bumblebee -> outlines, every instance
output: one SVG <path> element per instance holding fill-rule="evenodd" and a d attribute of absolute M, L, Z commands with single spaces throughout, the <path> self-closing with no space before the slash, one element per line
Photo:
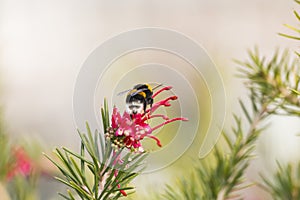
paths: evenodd
<path fill-rule="evenodd" d="M 152 97 L 153 93 L 153 90 L 162 85 L 163 84 L 159 85 L 152 89 L 152 87 L 148 84 L 144 83 L 146 84 L 138 84 L 136 85 L 131 89 L 123 92 L 128 92 L 126 98 L 126 112 L 130 114 L 130 115 L 135 114 L 146 112 L 147 107 L 149 104 L 151 108 L 153 103 L 154 102 Z"/>

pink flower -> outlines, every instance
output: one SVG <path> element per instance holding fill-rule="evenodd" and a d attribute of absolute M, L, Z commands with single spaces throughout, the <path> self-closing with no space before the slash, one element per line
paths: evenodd
<path fill-rule="evenodd" d="M 14 160 L 14 162 L 12 166 L 10 166 L 10 170 L 7 175 L 7 179 L 9 180 L 11 179 L 18 174 L 20 174 L 24 176 L 29 176 L 33 168 L 31 159 L 29 157 L 25 151 L 22 147 L 18 147 L 18 148 L 13 149 L 12 155 Z"/>
<path fill-rule="evenodd" d="M 142 147 L 141 142 L 145 137 L 148 137 L 154 139 L 159 147 L 162 147 L 160 140 L 156 137 L 152 135 L 153 131 L 165 125 L 178 120 L 182 121 L 186 121 L 188 119 L 182 117 L 170 119 L 166 116 L 161 114 L 153 114 L 159 107 L 164 106 L 166 107 L 171 106 L 170 101 L 177 100 L 177 96 L 172 96 L 153 104 L 152 108 L 147 109 L 145 113 L 141 114 L 140 113 L 133 115 L 131 115 L 126 112 L 124 112 L 122 116 L 115 106 L 113 110 L 111 127 L 107 130 L 106 137 L 110 139 L 113 143 L 113 147 L 118 148 L 125 147 L 133 151 L 138 152 L 142 152 L 144 151 Z M 150 127 L 150 125 L 146 123 L 147 120 L 153 118 L 163 118 L 164 122 L 154 127 Z M 172 89 L 170 85 L 161 89 L 154 94 L 153 93 L 153 98 L 163 91 Z"/>

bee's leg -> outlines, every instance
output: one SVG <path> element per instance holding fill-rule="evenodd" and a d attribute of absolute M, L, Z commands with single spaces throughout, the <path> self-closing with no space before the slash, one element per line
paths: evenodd
<path fill-rule="evenodd" d="M 150 117 L 152 111 L 153 99 L 151 98 L 152 99 L 148 99 L 148 104 L 150 105 L 150 109 L 148 113 L 147 114 L 147 118 L 151 118 Z M 147 122 L 149 123 L 148 120 Z"/>
<path fill-rule="evenodd" d="M 147 107 L 147 102 L 145 99 L 143 103 L 144 107 L 143 110 L 144 108 L 144 113 L 147 120 L 147 124 L 148 122 L 148 121 L 150 113 L 146 113 Z"/>
<path fill-rule="evenodd" d="M 149 112 L 150 114 L 152 110 L 153 100 L 151 97 L 148 101 L 149 101 L 150 108 L 150 112 Z"/>

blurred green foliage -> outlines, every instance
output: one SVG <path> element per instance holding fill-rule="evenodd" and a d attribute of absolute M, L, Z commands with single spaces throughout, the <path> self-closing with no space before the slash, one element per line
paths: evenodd
<path fill-rule="evenodd" d="M 38 189 L 37 191 L 38 180 L 42 172 L 38 165 L 39 160 L 41 157 L 41 153 L 42 151 L 40 145 L 36 142 L 31 140 L 27 141 L 23 139 L 17 139 L 11 138 L 9 134 L 5 130 L 2 117 L 0 117 L 0 145 L 1 149 L 0 154 L 0 187 L 1 185 L 0 197 L 6 200 L 34 200 L 38 199 Z M 2 116 L 1 112 L 0 116 Z"/>
<path fill-rule="evenodd" d="M 245 85 L 248 89 L 251 104 L 250 108 L 243 101 L 239 101 L 245 118 L 233 114 L 235 125 L 230 132 L 223 130 L 223 136 L 226 142 L 228 149 L 227 153 L 222 151 L 223 146 L 217 146 L 213 152 L 213 158 L 214 162 L 201 161 L 190 176 L 181 178 L 176 184 L 168 184 L 163 195 L 165 199 L 177 199 L 198 200 L 215 199 L 219 200 L 232 199 L 240 199 L 244 188 L 251 185 L 245 185 L 246 180 L 245 173 L 251 161 L 256 142 L 260 134 L 262 134 L 266 127 L 261 126 L 262 122 L 267 118 L 272 115 L 300 116 L 300 67 L 299 58 L 296 58 L 287 51 L 281 53 L 277 50 L 269 60 L 259 54 L 257 49 L 248 52 L 249 60 L 243 62 L 237 61 L 240 66 L 239 71 L 239 76 L 245 80 Z M 271 180 L 267 179 L 262 175 L 262 183 L 257 183 L 263 188 L 275 199 L 298 200 L 300 196 L 299 177 L 300 179 L 300 163 L 296 168 L 289 164 L 285 167 L 278 163 L 279 170 L 273 176 Z M 300 34 L 300 29 L 287 25 L 287 26 Z M 287 37 L 300 40 L 300 37 L 292 36 L 280 34 Z M 295 11 L 296 18 L 300 21 L 299 14 Z"/>

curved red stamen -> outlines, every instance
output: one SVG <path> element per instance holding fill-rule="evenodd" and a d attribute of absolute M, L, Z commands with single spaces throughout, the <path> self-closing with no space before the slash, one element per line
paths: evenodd
<path fill-rule="evenodd" d="M 183 121 L 188 121 L 188 119 L 186 118 L 175 118 L 168 120 L 159 125 L 158 125 L 153 128 L 152 127 L 152 131 L 153 131 L 165 125 L 175 121 L 180 121 L 178 120 Z"/>
<path fill-rule="evenodd" d="M 144 122 L 149 119 L 160 117 L 164 119 L 165 120 L 169 120 L 169 118 L 165 115 L 161 114 L 157 114 L 155 115 L 148 115 L 150 116 L 146 115 L 142 120 L 142 122 Z"/>
<path fill-rule="evenodd" d="M 156 109 L 157 111 L 157 108 L 161 106 L 165 106 L 167 107 L 171 105 L 169 102 L 171 100 L 176 100 L 179 98 L 176 96 L 173 96 L 169 97 L 154 104 L 153 104 L 152 108 L 146 110 L 146 111 L 147 112 L 143 113 L 142 117 L 143 116 L 148 113 L 150 112 L 153 113 Z"/>
<path fill-rule="evenodd" d="M 167 86 L 159 90 L 152 95 L 152 99 L 153 98 L 163 91 L 168 90 L 169 90 L 173 87 L 171 86 Z"/>
<path fill-rule="evenodd" d="M 155 140 L 158 146 L 161 147 L 162 147 L 160 140 L 156 137 L 152 135 L 147 135 L 147 137 L 148 137 Z"/>
<path fill-rule="evenodd" d="M 176 96 L 171 96 L 169 97 L 154 104 L 154 105 L 157 104 L 162 104 L 162 105 L 166 103 L 168 103 L 168 101 L 172 100 L 176 100 L 179 98 Z"/>

